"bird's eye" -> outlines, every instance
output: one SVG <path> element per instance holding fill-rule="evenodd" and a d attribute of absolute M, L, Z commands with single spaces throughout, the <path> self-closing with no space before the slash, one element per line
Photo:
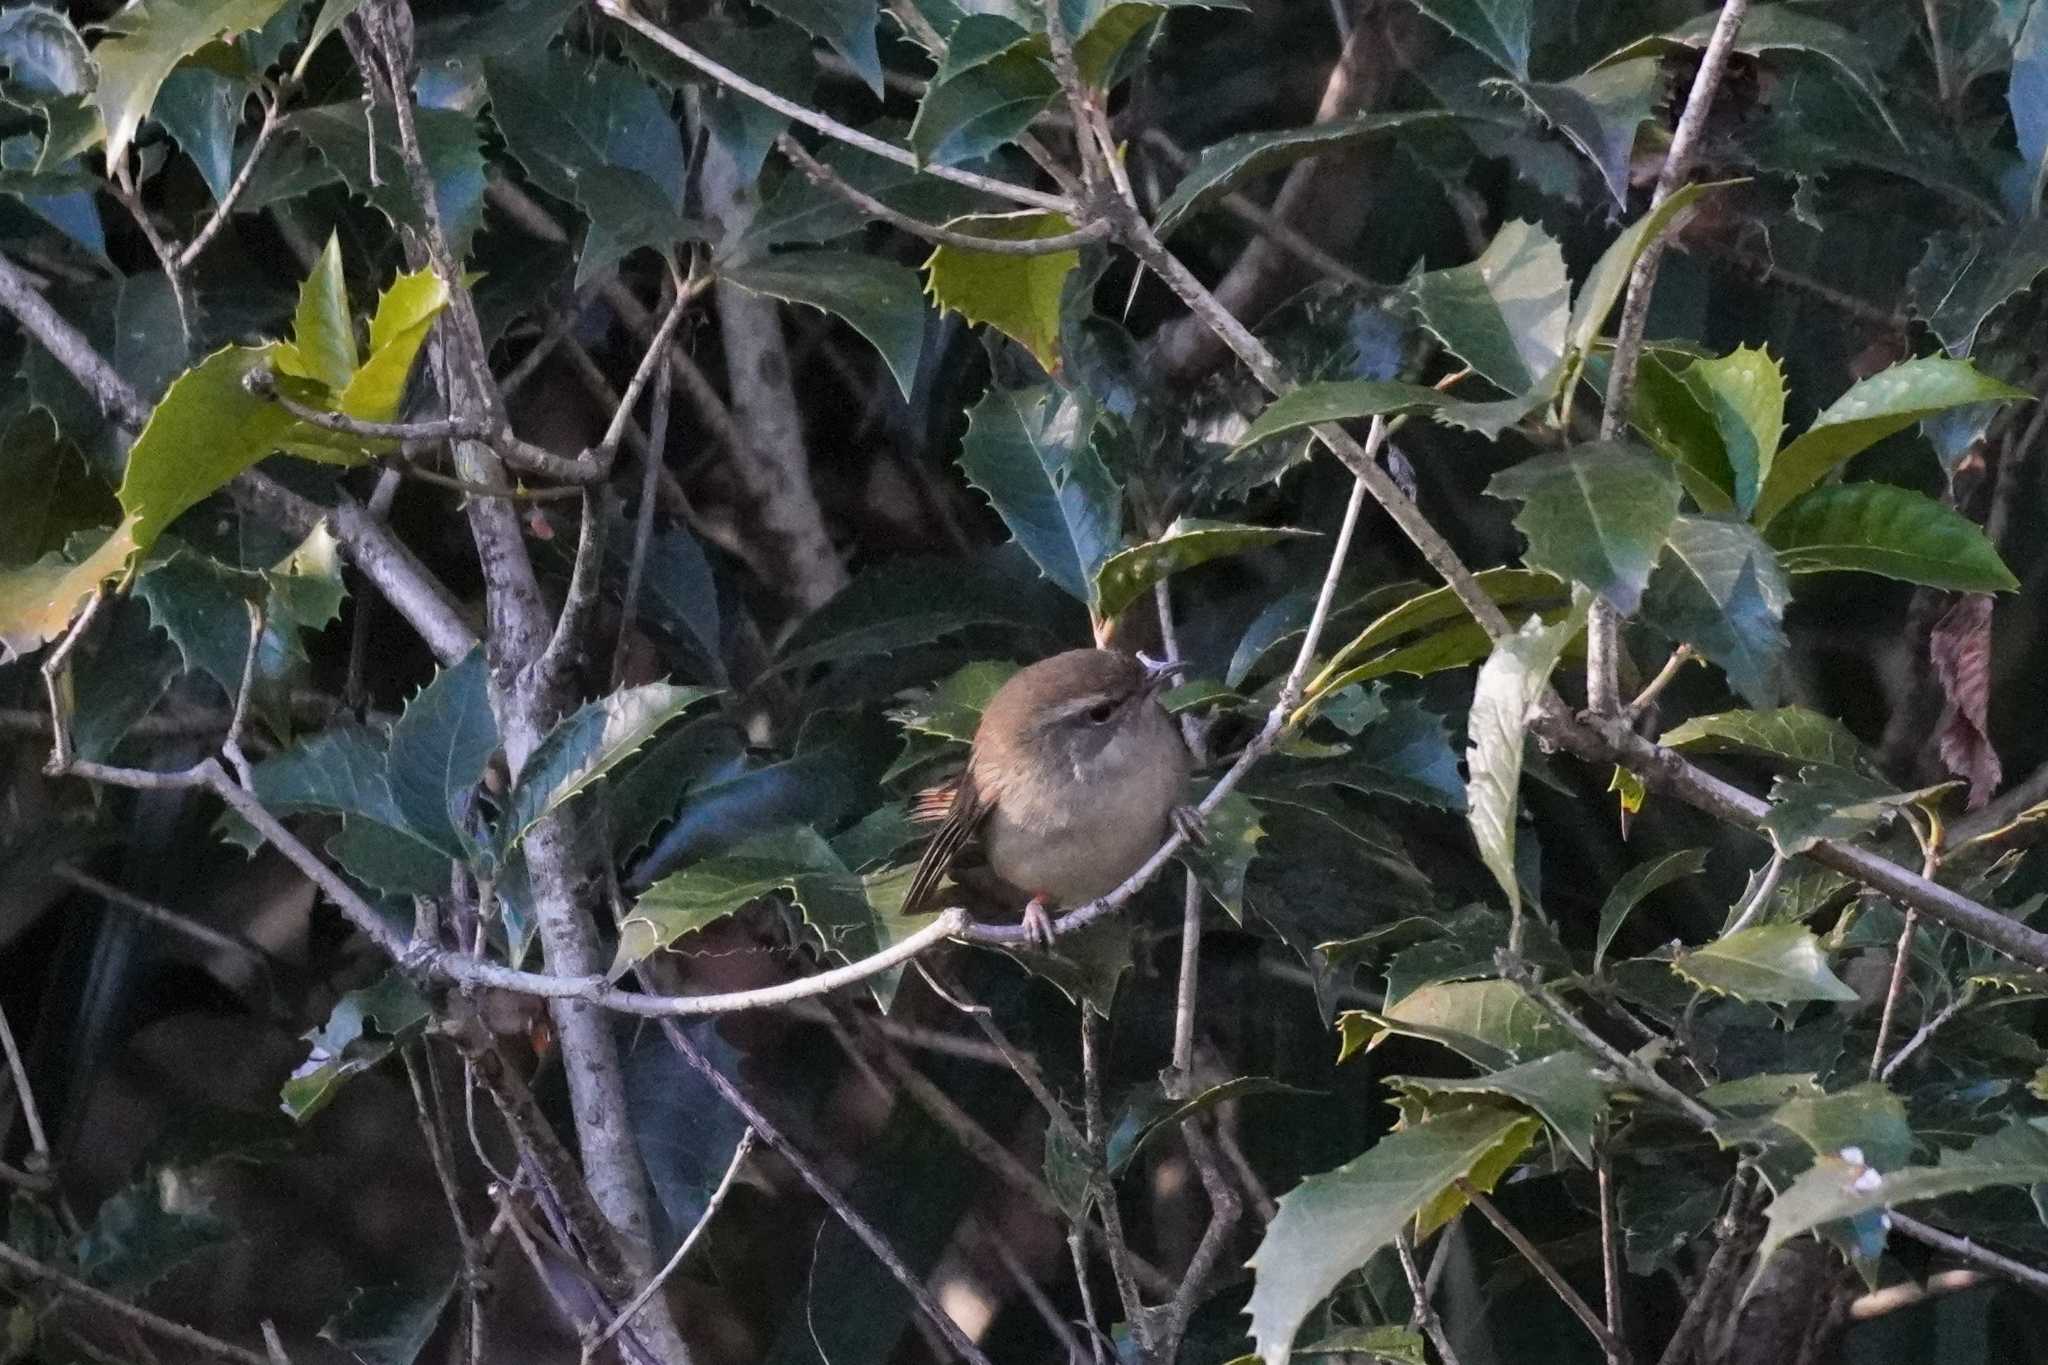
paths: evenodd
<path fill-rule="evenodd" d="M 1096 724 L 1102 724 L 1108 722 L 1116 711 L 1116 704 L 1112 701 L 1104 701 L 1091 708 L 1085 713 L 1089 721 Z"/>

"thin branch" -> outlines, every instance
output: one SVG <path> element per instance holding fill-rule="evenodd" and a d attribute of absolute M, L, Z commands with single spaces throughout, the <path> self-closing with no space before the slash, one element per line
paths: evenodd
<path fill-rule="evenodd" d="M 1702 56 L 1687 102 L 1675 129 L 1651 199 L 1651 212 L 1666 201 L 1684 183 L 1750 0 L 1723 0 L 1720 16 Z M 1651 297 L 1662 260 L 1664 243 L 1661 237 L 1645 243 L 1633 268 L 1623 304 L 1606 392 L 1600 432 L 1602 439 L 1613 440 L 1623 433 L 1629 419 Z M 1619 615 L 1603 597 L 1594 603 L 1587 621 L 1587 707 L 1597 715 L 1617 715 L 1621 708 L 1618 686 L 1620 642 Z"/>
<path fill-rule="evenodd" d="M 400 1048 L 400 1056 L 413 1098 L 416 1122 L 425 1143 L 456 1236 L 462 1268 L 464 1325 L 470 1365 L 476 1365 L 482 1356 L 482 1328 L 480 1295 L 484 1270 L 476 1240 L 463 1213 L 461 1191 L 453 1166 L 453 1149 L 444 1123 L 439 1121 L 439 1096 L 429 1077 L 424 1077 L 414 1047 Z M 426 1044 L 417 1045 L 422 1053 Z"/>
<path fill-rule="evenodd" d="M 1101 1065 L 1101 1018 L 1085 1002 L 1079 1010 L 1083 1085 L 1083 1146 L 1093 1171 L 1092 1181 L 1096 1186 L 1096 1202 L 1106 1238 L 1109 1263 L 1128 1322 L 1141 1350 L 1149 1355 L 1154 1345 L 1149 1319 L 1133 1273 L 1133 1263 L 1114 1186 L 1107 1177 L 1106 1145 L 1107 1131 L 1102 1096 Z"/>
<path fill-rule="evenodd" d="M 1475 1209 L 1514 1247 L 1596 1339 L 1611 1362 L 1625 1357 L 1625 1348 L 1607 1326 L 1540 1250 L 1493 1205 L 1492 1201 L 1466 1178 L 1460 1177 L 1453 1183 Z"/>
<path fill-rule="evenodd" d="M 1412 1325 L 1420 1329 L 1437 1349 L 1441 1365 L 1461 1365 L 1431 1301 L 1430 1290 L 1417 1264 L 1414 1253 L 1412 1232 L 1405 1224 L 1396 1239 L 1397 1254 L 1411 1292 L 1413 1307 L 1410 1320 Z"/>
<path fill-rule="evenodd" d="M 985 1227 L 986 1240 L 1016 1287 L 1024 1296 L 1063 1352 L 1067 1362 L 1078 1362 L 1082 1356 L 1081 1346 L 1068 1322 L 1061 1317 L 1056 1307 L 1018 1256 L 1010 1241 L 999 1228 Z"/>
<path fill-rule="evenodd" d="M 663 363 L 658 372 L 650 400 L 647 445 L 641 453 L 642 479 L 635 515 L 633 541 L 624 585 L 609 680 L 613 689 L 621 687 L 629 645 L 636 626 L 648 551 L 652 539 L 656 498 L 665 468 L 674 367 Z"/>
<path fill-rule="evenodd" d="M 1682 643 L 1675 648 L 1659 671 L 1627 706 L 1626 713 L 1630 718 L 1638 718 L 1644 714 L 1659 695 L 1679 674 L 1684 664 L 1694 657 L 1692 646 Z"/>
<path fill-rule="evenodd" d="M 473 417 L 454 417 L 408 422 L 389 422 L 364 419 L 303 404 L 282 390 L 273 371 L 259 366 L 243 376 L 243 387 L 252 394 L 272 402 L 299 421 L 322 430 L 378 442 L 392 441 L 432 443 L 463 439 L 491 442 L 497 433 L 493 424 Z"/>
<path fill-rule="evenodd" d="M 1717 1309 L 1719 1298 L 1745 1261 L 1748 1239 L 1742 1235 L 1753 1185 L 1751 1170 L 1746 1166 L 1737 1171 L 1726 1207 L 1716 1225 L 1716 1247 L 1698 1284 L 1689 1297 L 1679 1323 L 1660 1354 L 1658 1365 L 1681 1365 L 1691 1352 L 1693 1340 Z"/>
<path fill-rule="evenodd" d="M 1877 1079 L 1886 1082 L 1944 1026 L 1976 997 L 1975 985 L 1967 985 L 1947 1005 L 1921 1025 L 1915 1033 L 1879 1071 Z"/>
<path fill-rule="evenodd" d="M 725 1172 L 707 1200 L 703 1210 L 689 1232 L 681 1241 L 668 1262 L 618 1313 L 606 1327 L 583 1344 L 581 1358 L 585 1363 L 628 1322 L 678 1269 L 710 1225 L 722 1205 L 738 1174 L 751 1154 L 756 1140 L 755 1130 L 749 1126 L 736 1145 Z"/>
<path fill-rule="evenodd" d="M 236 205 L 251 182 L 272 138 L 281 126 L 280 109 L 293 83 L 288 77 L 273 98 L 263 99 L 263 117 L 243 164 L 236 173 L 210 216 L 193 237 L 176 255 L 175 268 L 181 273 L 189 270 L 233 214 Z"/>
<path fill-rule="evenodd" d="M 220 752 L 234 768 L 237 779 L 244 788 L 253 788 L 253 770 L 242 748 L 242 735 L 246 722 L 265 630 L 265 612 L 262 605 L 254 601 L 244 601 L 250 627 L 243 668 L 234 699 L 228 727 L 220 745 Z"/>
<path fill-rule="evenodd" d="M 130 433 L 139 432 L 149 419 L 151 407 L 134 386 L 100 355 L 87 339 L 48 303 L 13 262 L 0 254 L 0 305 L 86 390 L 102 413 Z"/>
<path fill-rule="evenodd" d="M 661 1026 L 673 1049 L 717 1091 L 721 1099 L 738 1113 L 766 1143 L 781 1155 L 801 1178 L 875 1256 L 911 1296 L 922 1313 L 957 1352 L 975 1365 L 991 1365 L 986 1356 L 934 1298 L 921 1278 L 906 1266 L 887 1240 L 867 1221 L 798 1148 L 718 1069 L 699 1052 L 685 1031 L 671 1020 L 664 1020 Z"/>
<path fill-rule="evenodd" d="M 2048 1293 L 2048 1272 L 1980 1246 L 1969 1239 L 1955 1236 L 1893 1210 L 1888 1214 L 1893 1229 L 1955 1258 L 1994 1272 L 2038 1293 Z"/>
<path fill-rule="evenodd" d="M 123 1301 L 43 1263 L 0 1241 L 0 1263 L 38 1280 L 49 1283 L 63 1293 L 79 1299 L 161 1338 L 237 1365 L 270 1365 L 267 1355 L 240 1347 Z"/>
<path fill-rule="evenodd" d="M 58 863 L 50 869 L 58 877 L 148 921 L 161 925 L 202 945 L 240 957 L 262 972 L 271 970 L 269 957 L 262 949 L 242 938 L 210 927 L 91 875 L 69 863 Z"/>
<path fill-rule="evenodd" d="M 1599 1209 L 1606 1325 L 1610 1338 L 1621 1345 L 1620 1354 L 1610 1356 L 1610 1365 L 1626 1365 L 1627 1360 L 1620 1239 L 1617 1223 L 1612 1162 L 1605 1143 L 1596 1143 L 1596 1178 Z"/>
<path fill-rule="evenodd" d="M 3 1008 L 0 1008 L 0 1049 L 4 1049 L 7 1065 L 18 1097 L 31 1148 L 27 1174 L 33 1177 L 41 1175 L 49 1169 L 51 1153 L 24 1059 Z"/>
<path fill-rule="evenodd" d="M 900 165 L 1024 205 L 1075 216 L 1078 208 L 1070 199 L 939 164 L 921 165 L 913 153 L 861 132 L 804 105 L 782 97 L 694 49 L 634 11 L 622 0 L 595 0 L 599 11 L 643 35 L 672 55 L 705 73 L 722 85 L 819 132 Z"/>
<path fill-rule="evenodd" d="M 1896 946 L 1894 958 L 1869 1065 L 1869 1077 L 1877 1080 L 1885 1073 L 1886 1051 L 1910 962 L 1912 947 L 1918 925 L 1918 910 L 1909 907 L 1905 913 L 1901 933 Z"/>
<path fill-rule="evenodd" d="M 872 217 L 929 242 L 991 255 L 1032 257 L 1068 252 L 1109 235 L 1110 224 L 1099 220 L 1071 232 L 1041 238 L 1022 240 L 998 239 L 958 231 L 904 214 L 852 185 L 809 154 L 793 136 L 785 133 L 777 140 L 777 148 L 813 182 Z"/>
<path fill-rule="evenodd" d="M 1711 1129 L 1717 1121 L 1710 1110 L 1672 1085 L 1647 1064 L 1620 1051 L 1589 1027 L 1544 984 L 1538 971 L 1516 958 L 1499 962 L 1503 977 L 1521 987 L 1529 999 L 1634 1086 L 1678 1111 L 1702 1129 Z"/>

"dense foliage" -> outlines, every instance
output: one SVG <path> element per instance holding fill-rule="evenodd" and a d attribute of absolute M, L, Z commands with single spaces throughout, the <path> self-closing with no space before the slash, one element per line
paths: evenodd
<path fill-rule="evenodd" d="M 2048 1359 L 2048 1066 L 2044 930 L 2043 535 L 2048 9 L 2030 1 L 1368 0 L 142 0 L 0 11 L 0 750 L 0 1019 L 1 1359 L 800 1361 L 1778 1361 Z M 1038 948 L 972 888 L 905 913 L 932 785 L 958 769 L 985 703 L 1022 663 L 1090 641 L 1174 657 L 1203 826 Z"/>

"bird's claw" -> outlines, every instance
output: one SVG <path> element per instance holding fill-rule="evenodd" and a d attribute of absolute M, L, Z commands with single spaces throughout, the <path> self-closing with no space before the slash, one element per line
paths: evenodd
<path fill-rule="evenodd" d="M 1022 915 L 1022 921 L 1028 945 L 1038 950 L 1050 952 L 1054 943 L 1055 935 L 1052 919 L 1042 899 L 1033 897 L 1025 906 Z"/>
<path fill-rule="evenodd" d="M 1173 827 L 1189 845 L 1199 848 L 1206 848 L 1209 842 L 1204 815 L 1196 806 L 1183 804 L 1173 808 L 1171 815 Z"/>

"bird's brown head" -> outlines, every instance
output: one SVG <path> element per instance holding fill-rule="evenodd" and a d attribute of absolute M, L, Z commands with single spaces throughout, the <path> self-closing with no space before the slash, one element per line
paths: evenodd
<path fill-rule="evenodd" d="M 977 774 L 985 778 L 1016 763 L 1086 765 L 1118 736 L 1138 727 L 1149 733 L 1165 722 L 1155 699 L 1174 677 L 1174 666 L 1154 664 L 1118 650 L 1076 649 L 1047 658 L 1020 670 L 1007 681 L 984 710 L 974 743 Z"/>

